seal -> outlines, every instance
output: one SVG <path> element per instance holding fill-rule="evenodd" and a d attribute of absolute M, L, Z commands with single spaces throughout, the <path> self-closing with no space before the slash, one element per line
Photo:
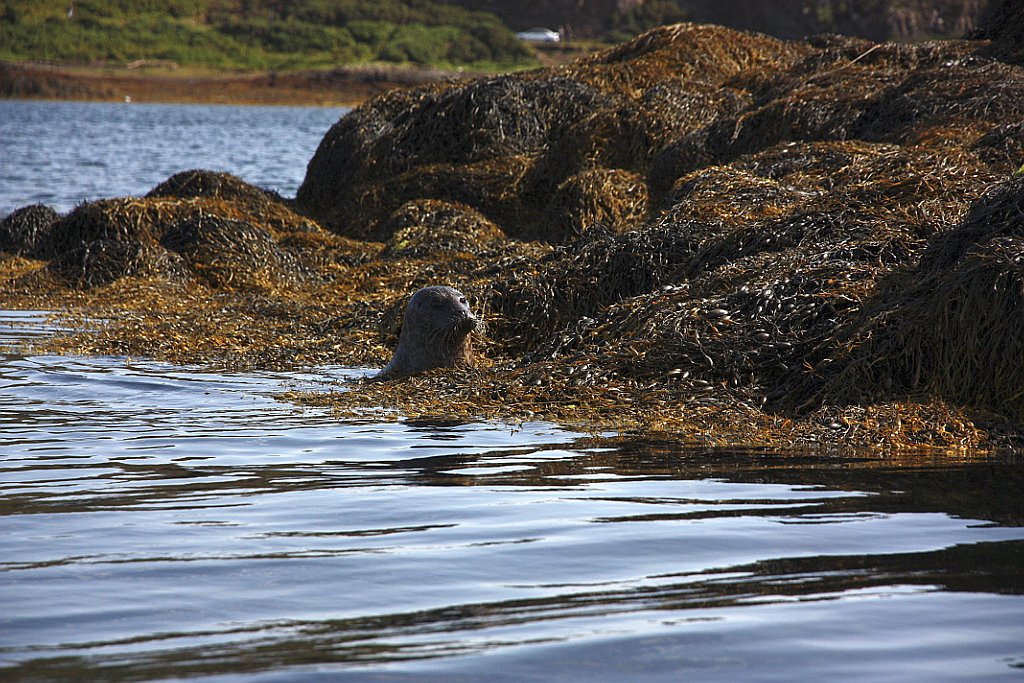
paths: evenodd
<path fill-rule="evenodd" d="M 471 342 L 471 333 L 479 327 L 480 321 L 470 310 L 466 297 L 459 291 L 447 286 L 430 286 L 419 290 L 411 298 L 405 310 L 398 346 L 389 364 L 373 377 L 375 381 L 401 378 L 435 368 L 448 367 L 469 367 L 473 365 Z"/>

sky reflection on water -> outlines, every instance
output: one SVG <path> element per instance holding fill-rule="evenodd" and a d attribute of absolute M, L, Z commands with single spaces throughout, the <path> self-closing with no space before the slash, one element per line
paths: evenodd
<path fill-rule="evenodd" d="M 6 551 L 0 562 L 0 677 L 143 679 L 204 675 L 282 680 L 322 675 L 393 680 L 676 680 L 688 674 L 707 680 L 916 679 L 1009 678 L 1024 664 L 1024 543 L 1021 460 L 1011 456 L 976 459 L 865 456 L 846 458 L 687 448 L 673 441 L 580 435 L 542 424 L 510 425 L 337 421 L 327 411 L 297 407 L 273 397 L 289 387 L 332 389 L 352 373 L 337 367 L 303 375 L 275 373 L 226 375 L 118 358 L 25 357 L 0 355 L 0 533 Z"/>

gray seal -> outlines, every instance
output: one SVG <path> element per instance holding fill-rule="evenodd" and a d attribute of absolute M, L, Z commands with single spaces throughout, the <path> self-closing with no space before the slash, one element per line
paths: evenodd
<path fill-rule="evenodd" d="M 473 365 L 471 342 L 471 333 L 479 327 L 480 321 L 470 310 L 466 297 L 455 289 L 445 286 L 429 286 L 418 291 L 411 297 L 404 314 L 398 346 L 390 363 L 372 379 L 386 380 L 404 377 L 434 368 L 451 367 L 469 367 Z"/>

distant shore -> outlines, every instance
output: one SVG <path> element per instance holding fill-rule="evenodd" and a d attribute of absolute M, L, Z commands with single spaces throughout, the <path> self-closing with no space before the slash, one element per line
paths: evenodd
<path fill-rule="evenodd" d="M 153 103 L 342 106 L 356 105 L 378 94 L 394 88 L 460 77 L 460 73 L 407 67 L 369 66 L 342 67 L 323 71 L 236 73 L 209 72 L 181 69 L 169 64 L 141 65 L 135 67 L 30 65 L 3 63 L 0 67 L 0 97 L 7 99 L 29 99 Z"/>
<path fill-rule="evenodd" d="M 180 67 L 170 62 L 139 61 L 128 65 L 64 65 L 0 63 L 0 99 L 76 100 L 81 101 L 265 105 L 353 106 L 392 88 L 413 86 L 441 80 L 449 80 L 484 75 L 480 73 L 391 65 L 357 65 L 305 71 L 237 73 Z M 566 63 L 597 48 L 597 44 L 576 44 L 560 46 L 542 46 L 536 50 L 539 63 L 545 66 Z"/>

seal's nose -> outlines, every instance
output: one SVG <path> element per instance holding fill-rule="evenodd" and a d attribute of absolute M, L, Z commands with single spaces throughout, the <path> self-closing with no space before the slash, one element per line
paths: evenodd
<path fill-rule="evenodd" d="M 458 324 L 460 331 L 467 333 L 471 332 L 477 329 L 479 325 L 479 320 L 469 311 L 463 313 L 462 319 L 460 320 Z"/>

